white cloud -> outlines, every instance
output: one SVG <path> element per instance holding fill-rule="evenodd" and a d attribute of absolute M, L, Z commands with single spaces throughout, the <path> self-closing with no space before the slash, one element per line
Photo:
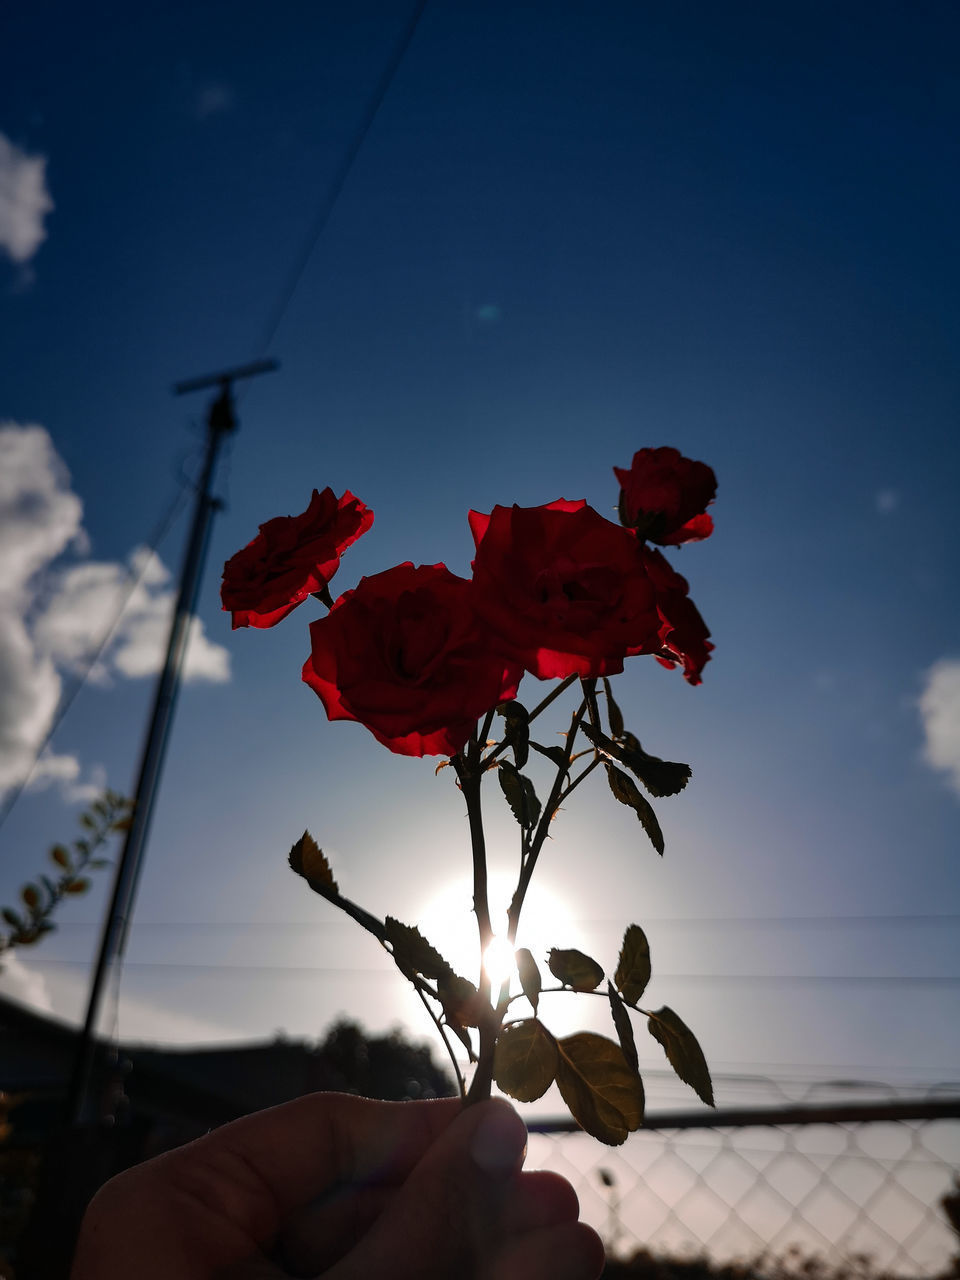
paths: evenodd
<path fill-rule="evenodd" d="M 71 490 L 69 473 L 57 454 L 45 429 L 35 424 L 21 426 L 8 421 L 0 421 L 0 603 L 18 603 L 32 578 L 82 534 L 82 502 Z"/>
<path fill-rule="evenodd" d="M 899 508 L 901 501 L 901 495 L 897 490 L 890 488 L 885 488 L 877 491 L 874 496 L 874 502 L 877 513 L 881 515 L 890 515 Z"/>
<path fill-rule="evenodd" d="M 43 975 L 27 967 L 16 952 L 12 951 L 5 954 L 0 965 L 0 991 L 6 996 L 28 1005 L 41 1012 L 53 1013 L 54 1007 L 50 992 Z"/>
<path fill-rule="evenodd" d="M 137 584 L 131 588 L 131 574 L 122 564 L 84 559 L 60 570 L 51 566 L 66 549 L 85 556 L 89 548 L 82 525 L 82 504 L 71 488 L 70 477 L 44 428 L 0 422 L 0 793 L 25 779 L 56 714 L 62 687 L 61 672 L 81 669 L 114 623 L 123 602 L 127 602 L 92 676 L 94 683 L 154 675 L 161 668 L 175 595 L 168 570 L 154 553 L 141 548 L 130 558 Z M 193 619 L 184 670 L 186 680 L 227 681 L 230 675 L 228 651 L 207 639 L 201 621 Z M 31 788 L 57 782 L 68 800 L 86 800 L 97 783 L 97 774 L 81 782 L 81 764 L 75 757 L 45 753 L 31 774 Z"/>
<path fill-rule="evenodd" d="M 38 155 L 31 156 L 12 143 L 4 134 L 0 133 L 0 247 L 15 263 L 24 264 L 30 260 L 46 237 L 43 222 L 45 215 L 55 207 L 46 186 L 46 158 Z"/>
<path fill-rule="evenodd" d="M 946 783 L 960 796 L 960 658 L 946 658 L 934 663 L 925 674 L 923 691 L 918 704 L 923 724 L 925 739 L 923 752 L 925 761 L 933 768 L 946 774 Z"/>
<path fill-rule="evenodd" d="M 35 620 L 34 637 L 40 649 L 62 665 L 77 665 L 98 647 L 125 599 L 123 613 L 93 674 L 94 681 L 107 684 L 116 675 L 133 678 L 155 675 L 162 666 L 176 595 L 174 588 L 165 588 L 171 575 L 153 551 L 139 547 L 131 558 L 131 570 L 115 562 L 86 562 L 62 571 L 47 602 Z M 193 618 L 184 665 L 184 679 L 224 682 L 230 678 L 228 650 L 207 640 L 202 621 Z"/>

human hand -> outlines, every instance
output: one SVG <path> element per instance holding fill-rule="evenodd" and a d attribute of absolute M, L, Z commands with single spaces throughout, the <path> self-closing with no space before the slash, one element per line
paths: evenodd
<path fill-rule="evenodd" d="M 521 1171 L 527 1133 L 517 1113 L 503 1100 L 487 1101 L 463 1110 L 458 1100 L 389 1103 L 336 1094 L 314 1094 L 237 1121 L 114 1178 L 93 1199 L 82 1225 L 70 1280 L 278 1280 L 290 1276 L 350 1280 L 595 1280 L 603 1266 L 603 1247 L 595 1232 L 577 1221 L 579 1207 L 573 1187 L 557 1174 Z"/>

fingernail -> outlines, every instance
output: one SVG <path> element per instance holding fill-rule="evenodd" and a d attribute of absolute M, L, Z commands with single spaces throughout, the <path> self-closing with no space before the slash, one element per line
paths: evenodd
<path fill-rule="evenodd" d="M 508 1104 L 498 1101 L 486 1105 L 486 1112 L 475 1131 L 470 1148 L 471 1156 L 478 1167 L 489 1176 L 500 1178 L 505 1177 L 519 1169 L 526 1153 L 527 1131 L 522 1119 Z"/>

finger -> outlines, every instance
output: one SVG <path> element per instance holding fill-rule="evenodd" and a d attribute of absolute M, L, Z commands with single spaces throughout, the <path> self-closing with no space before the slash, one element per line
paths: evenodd
<path fill-rule="evenodd" d="M 505 1196 L 514 1187 L 526 1149 L 526 1129 L 516 1112 L 506 1102 L 492 1099 L 464 1110 L 436 1141 L 386 1207 L 364 1239 L 327 1273 L 327 1280 L 368 1280 L 373 1276 L 390 1275 L 392 1280 L 445 1280 L 452 1275 L 474 1276 L 496 1254 L 507 1235 L 503 1222 Z"/>
<path fill-rule="evenodd" d="M 276 1256 L 284 1270 L 296 1277 L 310 1277 L 326 1271 L 341 1259 L 369 1229 L 396 1194 L 396 1189 L 365 1187 L 359 1189 L 339 1188 L 293 1216 L 284 1227 Z M 533 1172 L 516 1174 L 504 1190 L 501 1228 L 505 1234 L 523 1232 L 577 1220 L 580 1204 L 573 1188 L 562 1176 L 549 1172 Z"/>
<path fill-rule="evenodd" d="M 342 1258 L 371 1227 L 395 1192 L 391 1187 L 341 1187 L 334 1189 L 291 1217 L 284 1226 L 274 1254 L 284 1271 L 295 1277 L 310 1277 L 327 1270 Z"/>
<path fill-rule="evenodd" d="M 513 1238 L 503 1246 L 484 1275 L 484 1280 L 597 1280 L 604 1268 L 605 1256 L 602 1240 L 593 1229 L 581 1222 L 568 1222 L 529 1232 Z"/>
<path fill-rule="evenodd" d="M 258 1194 L 268 1191 L 278 1221 L 340 1182 L 361 1186 L 402 1182 L 462 1107 L 458 1099 L 398 1103 L 376 1102 L 351 1095 L 319 1093 L 240 1119 L 163 1158 L 193 1165 L 199 1159 L 247 1167 L 259 1185 Z M 274 1223 L 271 1231 L 263 1233 L 265 1239 L 277 1230 Z"/>
<path fill-rule="evenodd" d="M 316 1199 L 330 1185 L 344 1180 L 359 1186 L 401 1182 L 462 1108 L 458 1100 L 394 1103 L 374 1102 L 348 1095 L 315 1094 L 242 1119 L 114 1179 L 99 1192 L 84 1219 L 75 1266 L 75 1280 L 112 1273 L 108 1265 L 144 1280 L 176 1274 L 182 1280 L 211 1275 L 216 1269 L 245 1262 L 260 1249 L 270 1248 L 290 1210 Z M 148 1259 L 143 1257 L 142 1239 L 161 1242 Z"/>
<path fill-rule="evenodd" d="M 552 1172 L 538 1171 L 520 1174 L 511 1186 L 504 1205 L 503 1226 L 505 1231 L 515 1233 L 525 1232 L 577 1220 L 579 1213 L 579 1202 L 575 1190 L 565 1178 Z"/>

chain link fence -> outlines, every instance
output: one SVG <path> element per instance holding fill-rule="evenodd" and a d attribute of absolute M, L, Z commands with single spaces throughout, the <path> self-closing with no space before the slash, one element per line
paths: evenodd
<path fill-rule="evenodd" d="M 554 1170 L 571 1180 L 580 1198 L 582 1216 L 602 1234 L 610 1257 L 626 1257 L 641 1248 L 672 1257 L 708 1256 L 715 1263 L 787 1257 L 817 1258 L 831 1267 L 865 1269 L 888 1275 L 930 1277 L 947 1274 L 960 1245 L 942 1206 L 960 1163 L 960 1096 L 922 1101 L 887 1101 L 828 1106 L 805 1105 L 650 1114 L 644 1127 L 621 1147 L 606 1150 L 566 1121 L 532 1123 L 528 1167 Z"/>

